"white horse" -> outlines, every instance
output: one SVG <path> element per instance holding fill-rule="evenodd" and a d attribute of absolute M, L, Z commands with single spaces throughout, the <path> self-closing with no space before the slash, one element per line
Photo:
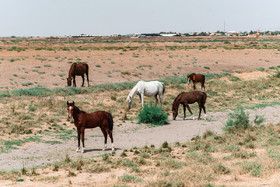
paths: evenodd
<path fill-rule="evenodd" d="M 159 96 L 160 102 L 162 106 L 162 96 L 164 95 L 165 89 L 164 83 L 157 81 L 153 81 L 147 82 L 143 81 L 139 81 L 132 89 L 127 97 L 126 102 L 127 100 L 128 105 L 128 109 L 130 109 L 132 102 L 133 97 L 137 94 L 140 98 L 142 105 L 143 108 L 144 106 L 144 96 L 150 96 L 148 97 L 154 96 L 156 100 L 156 105 L 157 107 L 158 100 L 157 96 Z"/>

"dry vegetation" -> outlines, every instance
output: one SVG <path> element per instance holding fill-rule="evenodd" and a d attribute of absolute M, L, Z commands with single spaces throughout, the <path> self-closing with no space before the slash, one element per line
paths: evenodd
<path fill-rule="evenodd" d="M 43 168 L 35 168 L 27 169 L 23 167 L 20 171 L 6 172 L 1 172 L 1 183 L 6 184 L 23 181 L 26 185 L 31 184 L 35 184 L 39 185 L 48 184 L 70 185 L 125 186 L 129 185 L 136 186 L 208 186 L 231 185 L 237 186 L 244 185 L 256 186 L 262 184 L 271 186 L 279 184 L 280 135 L 279 137 L 280 127 L 279 125 L 274 125 L 255 127 L 245 130 L 241 130 L 237 132 L 228 132 L 218 135 L 210 131 L 206 132 L 202 137 L 194 137 L 191 142 L 183 143 L 178 142 L 171 146 L 166 142 L 157 148 L 153 146 L 140 148 L 136 147 L 130 150 L 124 150 L 121 154 L 115 155 L 115 152 L 98 157 L 89 159 L 83 159 L 71 160 L 67 155 L 63 161 L 55 163 Z"/>
<path fill-rule="evenodd" d="M 136 123 L 140 103 L 138 97 L 134 98 L 132 108 L 129 112 L 125 111 L 125 99 L 136 80 L 143 78 L 147 80 L 152 79 L 159 79 L 165 83 L 167 90 L 164 97 L 163 110 L 171 115 L 171 105 L 175 97 L 182 91 L 191 90 L 191 86 L 186 85 L 186 74 L 193 70 L 205 73 L 207 78 L 206 91 L 208 96 L 206 107 L 208 111 L 222 111 L 227 109 L 263 107 L 269 105 L 279 104 L 279 88 L 280 82 L 277 61 L 280 40 L 273 38 L 244 39 L 236 38 L 189 38 L 162 41 L 152 38 L 148 40 L 140 39 L 131 40 L 125 38 L 117 39 L 113 38 L 69 39 L 2 39 L 0 45 L 0 51 L 3 56 L 0 60 L 1 76 L 0 107 L 0 135 L 1 154 L 5 154 L 27 143 L 35 143 L 40 142 L 54 144 L 58 144 L 75 137 L 75 130 L 66 118 L 66 101 L 74 100 L 80 108 L 88 112 L 99 110 L 104 110 L 112 113 L 115 121 L 124 121 L 124 115 Z M 25 185 L 42 184 L 76 185 L 141 186 L 178 186 L 257 185 L 261 184 L 272 185 L 279 184 L 279 161 L 280 129 L 279 124 L 252 128 L 234 133 L 228 132 L 218 135 L 209 131 L 201 137 L 196 137 L 192 141 L 183 143 L 179 142 L 174 145 L 163 144 L 162 147 L 148 147 L 125 150 L 121 153 L 112 153 L 89 159 L 80 158 L 72 160 L 68 157 L 62 161 L 43 168 L 22 168 L 21 171 L 1 172 L 1 184 L 19 184 L 22 180 Z M 90 76 L 94 86 L 89 88 L 65 88 L 67 72 L 72 62 L 87 62 L 92 66 Z M 208 52 L 211 58 L 220 53 L 237 55 L 237 53 L 250 58 L 249 63 L 257 58 L 258 63 L 236 64 L 234 58 L 217 59 L 213 58 L 205 62 Z M 197 106 L 192 104 L 191 109 L 197 114 Z M 182 112 L 179 108 L 179 117 L 182 117 Z M 15 71 L 7 71 L 6 66 Z M 145 98 L 145 103 L 152 99 Z"/>

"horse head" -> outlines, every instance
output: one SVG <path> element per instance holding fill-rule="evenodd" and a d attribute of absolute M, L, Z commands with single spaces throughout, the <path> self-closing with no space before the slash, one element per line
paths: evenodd
<path fill-rule="evenodd" d="M 130 96 L 128 96 L 126 100 L 128 105 L 128 111 L 131 107 L 132 101 L 132 97 Z"/>
<path fill-rule="evenodd" d="M 70 86 L 71 86 L 72 81 L 72 77 L 68 77 L 67 80 L 67 85 Z"/>
<path fill-rule="evenodd" d="M 195 73 L 191 73 L 193 74 L 188 75 L 188 85 L 189 85 L 191 80 L 194 81 L 195 79 Z"/>
<path fill-rule="evenodd" d="M 178 110 L 172 109 L 173 119 L 174 120 L 175 120 L 178 114 Z"/>
<path fill-rule="evenodd" d="M 73 116 L 75 105 L 74 106 L 74 101 L 71 103 L 70 104 L 67 100 L 67 108 L 68 114 L 68 118 L 72 118 Z"/>

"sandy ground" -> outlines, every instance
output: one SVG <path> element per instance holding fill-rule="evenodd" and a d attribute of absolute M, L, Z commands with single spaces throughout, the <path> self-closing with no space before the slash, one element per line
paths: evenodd
<path fill-rule="evenodd" d="M 71 63 L 78 60 L 89 63 L 89 77 L 91 86 L 104 83 L 113 83 L 129 81 L 148 80 L 152 80 L 177 75 L 181 76 L 192 72 L 211 73 L 221 73 L 225 71 L 232 73 L 236 71 L 250 71 L 260 67 L 267 69 L 270 67 L 279 65 L 279 61 L 280 53 L 275 49 L 258 50 L 254 49 L 234 50 L 212 49 L 199 50 L 197 49 L 191 49 L 189 50 L 163 51 L 156 51 L 148 52 L 144 50 L 138 51 L 130 51 L 122 52 L 121 50 L 101 51 L 58 51 L 55 53 L 52 51 L 42 51 L 28 50 L 19 52 L 11 51 L 0 51 L 0 80 L 0 90 L 26 88 L 33 87 L 37 85 L 42 85 L 49 88 L 62 87 L 66 87 L 66 80 Z M 77 87 L 82 86 L 81 77 L 77 77 Z M 18 59 L 13 62 L 10 59 Z"/>
<path fill-rule="evenodd" d="M 215 132 L 220 133 L 228 118 L 228 114 L 230 110 L 223 112 L 208 113 L 208 120 L 193 120 L 190 116 L 184 121 L 179 118 L 174 121 L 170 119 L 170 123 L 166 125 L 157 127 L 150 127 L 144 124 L 128 123 L 115 123 L 114 130 L 114 137 L 117 154 L 121 152 L 125 149 L 129 149 L 135 147 L 140 147 L 153 145 L 158 146 L 167 141 L 168 143 L 183 142 L 189 140 L 193 137 L 198 135 L 201 136 L 205 132 L 209 130 Z M 107 151 L 102 151 L 104 139 L 99 128 L 94 129 L 87 129 L 86 132 L 86 141 L 85 139 L 86 150 L 84 154 L 78 153 L 75 152 L 77 144 L 76 138 L 73 138 L 60 144 L 53 145 L 41 143 L 35 144 L 31 144 L 21 147 L 16 150 L 12 150 L 8 153 L 4 153 L 0 154 L 0 170 L 11 170 L 20 169 L 23 167 L 30 168 L 64 160 L 67 153 L 72 158 L 76 158 L 82 157 L 87 158 L 97 156 L 111 151 L 111 145 L 109 142 Z M 262 115 L 266 120 L 263 124 L 277 124 L 280 120 L 280 106 L 270 106 L 265 108 L 253 110 L 246 110 L 249 114 L 250 120 L 254 119 L 256 115 Z"/>

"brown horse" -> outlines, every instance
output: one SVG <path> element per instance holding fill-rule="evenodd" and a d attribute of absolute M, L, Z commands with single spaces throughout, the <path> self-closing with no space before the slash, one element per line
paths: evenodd
<path fill-rule="evenodd" d="M 72 118 L 73 116 L 74 122 L 74 123 L 77 129 L 78 141 L 78 146 L 76 150 L 78 152 L 80 148 L 80 136 L 82 136 L 82 142 L 83 146 L 81 152 L 82 153 L 83 153 L 85 148 L 84 143 L 85 129 L 88 128 L 94 128 L 98 126 L 101 130 L 104 136 L 105 140 L 104 146 L 103 150 L 105 150 L 107 146 L 107 133 L 110 136 L 112 145 L 112 151 L 114 151 L 113 137 L 112 133 L 113 129 L 113 119 L 111 114 L 107 112 L 103 111 L 98 111 L 91 113 L 87 113 L 83 111 L 81 111 L 78 107 L 74 105 L 74 100 L 72 104 L 67 101 L 68 118 Z"/>
<path fill-rule="evenodd" d="M 189 106 L 189 104 L 193 104 L 193 103 L 197 102 L 199 106 L 199 114 L 198 119 L 200 119 L 201 111 L 201 109 L 203 109 L 205 116 L 205 120 L 206 118 L 206 112 L 205 105 L 204 107 L 207 98 L 207 94 L 205 92 L 197 91 L 193 91 L 189 92 L 183 92 L 178 95 L 175 99 L 172 106 L 173 118 L 173 120 L 175 120 L 178 114 L 178 109 L 180 104 L 183 104 L 184 116 L 183 120 L 185 120 L 186 116 L 186 106 L 192 115 L 194 121 L 194 116 Z"/>
<path fill-rule="evenodd" d="M 89 85 L 88 71 L 89 69 L 88 64 L 84 63 L 73 63 L 70 68 L 69 73 L 67 80 L 67 81 L 68 86 L 71 86 L 72 79 L 73 77 L 73 86 L 76 87 L 76 83 L 75 76 L 82 76 L 82 81 L 83 79 L 82 86 L 83 88 L 84 86 L 84 75 L 85 73 L 87 77 L 88 87 Z"/>
<path fill-rule="evenodd" d="M 188 86 L 192 80 L 193 84 L 194 91 L 196 89 L 195 84 L 198 82 L 202 83 L 201 84 L 201 90 L 203 87 L 205 91 L 205 84 L 204 86 L 205 80 L 205 76 L 202 74 L 197 74 L 193 73 L 189 75 L 188 78 Z"/>

